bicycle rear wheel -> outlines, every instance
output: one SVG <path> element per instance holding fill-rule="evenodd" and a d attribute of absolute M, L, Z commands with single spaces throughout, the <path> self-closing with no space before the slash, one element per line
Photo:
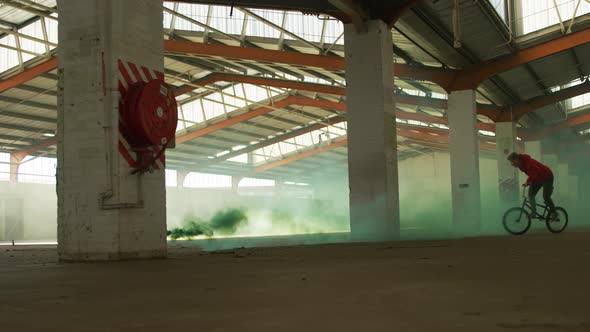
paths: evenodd
<path fill-rule="evenodd" d="M 514 207 L 506 211 L 503 217 L 503 225 L 506 231 L 511 234 L 516 235 L 521 235 L 527 232 L 531 225 L 531 218 L 528 212 L 523 209 L 518 207 Z"/>
<path fill-rule="evenodd" d="M 568 216 L 567 212 L 564 208 L 560 207 L 556 207 L 555 211 L 558 217 L 554 220 L 552 220 L 548 217 L 546 220 L 546 225 L 549 231 L 553 233 L 560 233 L 565 230 L 568 224 Z"/>

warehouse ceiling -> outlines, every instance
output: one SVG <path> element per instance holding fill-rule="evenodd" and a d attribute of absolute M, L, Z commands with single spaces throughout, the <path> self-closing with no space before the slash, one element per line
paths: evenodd
<path fill-rule="evenodd" d="M 176 149 L 167 153 L 167 166 L 172 169 L 275 179 L 309 180 L 315 171 L 346 168 L 346 123 L 344 54 L 342 24 L 328 14 L 350 22 L 355 15 L 374 16 L 376 4 L 388 5 L 387 14 L 393 17 L 402 13 L 394 9 L 405 9 L 391 28 L 395 61 L 399 159 L 432 151 L 447 150 L 446 88 L 432 76 L 458 70 L 478 70 L 518 56 L 520 50 L 536 48 L 534 53 L 545 52 L 549 43 L 565 40 L 576 46 L 524 63 L 517 63 L 483 80 L 477 89 L 481 151 L 483 155 L 495 156 L 494 121 L 521 112 L 519 134 L 522 139 L 555 133 L 575 139 L 584 137 L 589 122 L 586 103 L 569 99 L 590 92 L 587 82 L 588 64 L 581 61 L 590 55 L 589 14 L 576 17 L 572 24 L 572 33 L 563 33 L 559 23 L 527 35 L 516 36 L 488 1 L 460 1 L 460 38 L 454 33 L 452 0 L 434 1 L 355 2 L 351 1 L 193 1 L 199 5 L 165 1 L 164 26 L 166 80 L 177 88 L 177 97 L 181 106 Z M 57 48 L 57 10 L 55 1 L 0 0 L 0 52 L 6 56 L 0 83 L 0 151 L 54 157 L 57 107 L 57 76 L 55 71 Z M 235 5 L 231 9 L 217 4 Z"/>

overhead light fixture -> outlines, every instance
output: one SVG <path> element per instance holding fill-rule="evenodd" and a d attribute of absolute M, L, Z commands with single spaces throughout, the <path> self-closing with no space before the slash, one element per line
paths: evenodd
<path fill-rule="evenodd" d="M 43 136 L 48 137 L 53 137 L 56 135 L 52 133 L 44 133 Z"/>

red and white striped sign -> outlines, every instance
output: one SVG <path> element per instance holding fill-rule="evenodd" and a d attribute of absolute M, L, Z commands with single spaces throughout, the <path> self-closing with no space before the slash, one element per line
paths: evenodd
<path fill-rule="evenodd" d="M 120 101 L 126 95 L 130 86 L 138 82 L 144 82 L 146 83 L 152 80 L 159 79 L 164 80 L 164 74 L 161 72 L 153 70 L 144 66 L 138 66 L 130 62 L 123 61 L 119 59 L 118 62 L 118 88 L 120 95 Z M 121 115 L 119 117 L 119 140 L 118 144 L 120 153 L 128 163 L 131 168 L 139 168 L 138 159 L 138 154 L 133 150 L 124 134 L 126 130 L 125 124 Z M 165 165 L 165 154 L 163 151 L 154 164 L 154 169 L 164 169 Z M 163 145 L 154 145 L 149 148 L 153 159 L 164 148 Z"/>

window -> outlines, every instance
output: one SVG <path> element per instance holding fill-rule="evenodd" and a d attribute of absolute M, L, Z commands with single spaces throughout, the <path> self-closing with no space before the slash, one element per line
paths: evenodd
<path fill-rule="evenodd" d="M 590 13 L 590 3 L 584 0 L 516 0 L 515 5 L 517 11 L 517 15 L 515 24 L 520 34 L 527 34 L 563 22 L 566 28 L 568 27 L 571 19 L 575 12 L 575 17 Z"/>
<path fill-rule="evenodd" d="M 239 182 L 239 187 L 270 187 L 275 186 L 275 181 L 273 180 L 262 179 L 254 178 L 244 178 Z"/>
<path fill-rule="evenodd" d="M 10 177 L 10 154 L 8 153 L 0 153 L 0 181 L 8 181 Z"/>
<path fill-rule="evenodd" d="M 57 159 L 54 158 L 27 156 L 20 164 L 18 172 L 18 182 L 31 183 L 53 184 L 57 183 L 55 178 L 57 165 Z"/>
<path fill-rule="evenodd" d="M 0 72 L 3 72 L 16 66 L 19 65 L 18 54 L 16 51 L 8 49 L 9 48 L 0 47 Z M 0 44 L 5 45 L 12 47 L 16 47 L 15 39 L 13 35 L 8 35 L 0 39 Z"/>
<path fill-rule="evenodd" d="M 184 181 L 183 186 L 187 188 L 232 188 L 232 180 L 231 176 L 212 174 L 192 172 L 186 176 Z"/>
<path fill-rule="evenodd" d="M 497 13 L 502 19 L 505 23 L 506 21 L 506 0 L 490 0 L 490 3 Z"/>

